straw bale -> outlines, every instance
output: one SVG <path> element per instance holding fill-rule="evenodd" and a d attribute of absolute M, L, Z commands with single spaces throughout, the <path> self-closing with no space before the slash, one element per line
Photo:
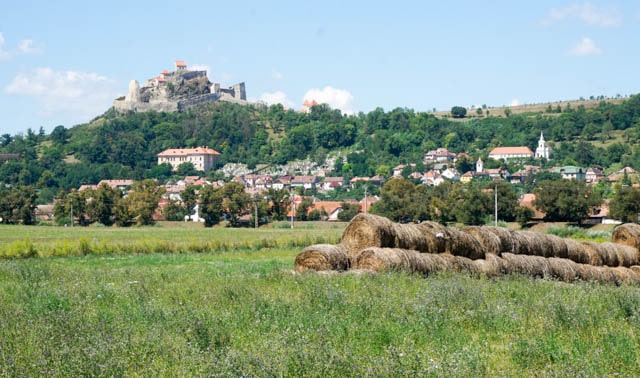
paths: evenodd
<path fill-rule="evenodd" d="M 629 268 L 633 271 L 638 274 L 640 274 L 640 265 L 633 265 Z"/>
<path fill-rule="evenodd" d="M 584 264 L 591 264 L 591 254 L 584 248 L 583 244 L 573 239 L 567 238 L 563 238 L 564 242 L 567 248 L 567 258 L 577 263 Z"/>
<path fill-rule="evenodd" d="M 625 245 L 608 242 L 603 243 L 583 242 L 581 244 L 590 257 L 590 264 L 596 266 L 608 266 L 613 267 L 620 266 L 629 267 L 633 265 L 638 265 L 640 262 L 638 249 Z"/>
<path fill-rule="evenodd" d="M 516 247 L 513 239 L 512 232 L 508 229 L 502 227 L 490 226 L 485 226 L 483 228 L 497 236 L 500 240 L 501 246 L 501 251 L 499 252 L 515 253 Z"/>
<path fill-rule="evenodd" d="M 437 254 L 421 253 L 417 251 L 395 248 L 386 248 L 370 247 L 363 250 L 356 256 L 354 268 L 371 270 L 377 272 L 389 270 L 403 271 L 409 273 L 418 273 L 426 275 L 441 271 L 473 273 L 477 273 L 478 269 L 474 264 L 473 260 L 460 256 L 455 256 L 447 253 L 441 254 Z"/>
<path fill-rule="evenodd" d="M 534 277 L 543 278 L 550 275 L 550 268 L 548 259 L 540 256 L 522 255 L 507 253 L 503 253 L 502 258 L 506 260 L 509 264 L 510 273 L 518 273 Z"/>
<path fill-rule="evenodd" d="M 541 234 L 544 239 L 545 239 L 547 248 L 549 248 L 551 257 L 562 258 L 568 258 L 568 248 L 564 238 L 562 238 L 556 235 L 548 234 Z"/>
<path fill-rule="evenodd" d="M 640 225 L 633 223 L 626 223 L 617 226 L 613 231 L 612 236 L 612 241 L 615 243 L 635 247 L 636 249 L 640 249 Z"/>
<path fill-rule="evenodd" d="M 550 271 L 550 275 L 555 278 L 559 279 L 566 282 L 570 282 L 575 281 L 578 277 L 578 264 L 568 259 L 564 258 L 554 258 L 556 257 L 548 259 Z"/>
<path fill-rule="evenodd" d="M 487 227 L 477 226 L 470 226 L 462 229 L 461 231 L 470 235 L 474 236 L 480 243 L 483 248 L 484 252 L 493 254 L 498 255 L 502 252 L 502 243 L 500 238 L 494 233 L 490 231 Z"/>
<path fill-rule="evenodd" d="M 351 220 L 343 232 L 341 242 L 347 249 L 348 255 L 352 262 L 359 251 L 368 247 L 394 247 L 395 239 L 395 227 L 393 222 L 386 218 L 366 213 L 360 213 Z"/>
<path fill-rule="evenodd" d="M 346 247 L 340 244 L 336 245 L 326 244 L 316 244 L 305 248 L 297 255 L 294 264 L 295 271 L 301 272 L 309 270 L 322 271 L 334 270 L 335 271 L 341 271 L 348 270 L 350 265 Z"/>
<path fill-rule="evenodd" d="M 503 273 L 503 266 L 502 259 L 495 254 L 487 253 L 484 259 L 473 260 L 474 264 L 477 268 L 478 273 L 483 274 L 489 277 L 496 277 Z"/>
<path fill-rule="evenodd" d="M 484 258 L 485 254 L 485 251 L 480 241 L 474 236 L 454 228 L 448 228 L 449 238 L 446 247 L 446 252 L 456 256 L 460 256 L 475 260 Z"/>

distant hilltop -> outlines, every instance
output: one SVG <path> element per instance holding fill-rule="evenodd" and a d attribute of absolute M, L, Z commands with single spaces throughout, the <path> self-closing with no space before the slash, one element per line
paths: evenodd
<path fill-rule="evenodd" d="M 149 79 L 141 87 L 137 80 L 131 80 L 127 94 L 114 100 L 113 106 L 116 110 L 121 111 L 145 112 L 150 110 L 172 112 L 182 111 L 196 105 L 210 102 L 223 101 L 246 104 L 246 91 L 244 82 L 223 89 L 219 83 L 212 83 L 208 80 L 206 71 L 188 70 L 185 61 L 175 61 L 175 71 L 163 70 L 159 76 Z"/>

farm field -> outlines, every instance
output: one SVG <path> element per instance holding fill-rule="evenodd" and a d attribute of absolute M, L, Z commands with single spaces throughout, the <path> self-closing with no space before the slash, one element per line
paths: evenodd
<path fill-rule="evenodd" d="M 585 376 L 640 375 L 640 288 L 579 282 L 575 284 L 517 276 L 491 279 L 444 273 L 426 278 L 397 273 L 374 274 L 292 274 L 293 260 L 306 242 L 337 242 L 342 228 L 307 225 L 298 229 L 197 229 L 168 226 L 131 229 L 72 229 L 49 227 L 0 227 L 0 251 L 29 238 L 37 255 L 62 241 L 72 244 L 83 237 L 91 247 L 135 244 L 143 239 L 178 243 L 182 238 L 197 246 L 212 238 L 226 248 L 178 253 L 143 251 L 133 254 L 104 253 L 94 249 L 64 257 L 1 259 L 0 269 L 0 376 L 465 376 Z"/>

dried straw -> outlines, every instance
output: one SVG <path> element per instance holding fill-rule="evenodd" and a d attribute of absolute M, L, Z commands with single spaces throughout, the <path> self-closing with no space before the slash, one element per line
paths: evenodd
<path fill-rule="evenodd" d="M 470 226 L 462 229 L 461 231 L 474 237 L 479 241 L 485 253 L 491 253 L 489 254 L 499 255 L 502 251 L 502 243 L 500 238 L 494 233 L 490 231 L 487 227 L 477 226 Z"/>
<path fill-rule="evenodd" d="M 386 248 L 370 247 L 361 251 L 357 256 L 355 260 L 355 268 L 360 269 L 366 269 L 378 272 L 391 270 L 400 271 L 408 273 L 418 273 L 426 275 L 441 271 L 475 273 L 479 272 L 473 261 L 464 257 L 447 254 L 433 254 L 423 253 L 413 250 L 394 248 Z"/>
<path fill-rule="evenodd" d="M 449 253 L 474 259 L 484 257 L 484 252 L 478 240 L 453 228 L 449 228 L 434 222 L 425 222 L 418 224 L 398 224 L 391 221 L 386 218 L 370 214 L 361 213 L 354 217 L 348 225 L 342 235 L 341 242 L 347 248 L 349 257 L 353 263 L 357 254 L 362 250 L 369 247 L 410 249 L 425 253 Z"/>
<path fill-rule="evenodd" d="M 591 255 L 585 248 L 582 243 L 570 238 L 565 238 L 564 242 L 567 248 L 567 258 L 577 263 L 584 264 L 591 264 Z"/>
<path fill-rule="evenodd" d="M 608 266 L 612 267 L 621 266 L 628 267 L 639 264 L 639 253 L 636 248 L 625 245 L 608 242 L 603 243 L 583 242 L 581 244 L 590 257 L 590 261 L 589 264 L 596 266 Z"/>
<path fill-rule="evenodd" d="M 506 228 L 493 226 L 485 226 L 483 228 L 497 236 L 500 240 L 501 248 L 500 252 L 515 253 L 516 247 L 512 236 L 512 232 Z"/>
<path fill-rule="evenodd" d="M 308 270 L 323 271 L 327 271 L 331 270 L 336 271 L 341 271 L 348 270 L 350 265 L 347 250 L 342 244 L 335 245 L 325 244 L 316 244 L 305 248 L 297 255 L 294 263 L 294 267 L 297 272 L 303 272 Z"/>
<path fill-rule="evenodd" d="M 625 223 L 617 226 L 613 231 L 612 236 L 612 241 L 615 243 L 635 247 L 636 249 L 640 249 L 640 225 L 633 223 Z"/>

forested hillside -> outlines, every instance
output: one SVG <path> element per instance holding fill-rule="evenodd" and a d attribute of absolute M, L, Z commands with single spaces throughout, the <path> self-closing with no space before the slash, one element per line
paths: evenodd
<path fill-rule="evenodd" d="M 599 106 L 587 109 L 578 104 L 558 109 L 549 108 L 546 112 L 517 114 L 504 117 L 482 116 L 456 122 L 401 107 L 387 112 L 379 108 L 365 114 L 345 115 L 324 105 L 313 106 L 309 114 L 286 109 L 281 106 L 243 105 L 220 102 L 201 106 L 184 113 L 134 113 L 122 115 L 111 110 L 89 123 L 69 128 L 57 126 L 50 135 L 30 130 L 24 135 L 1 135 L 0 140 L 0 154 L 11 154 L 0 167 L 0 180 L 6 184 L 29 185 L 37 187 L 41 203 L 48 201 L 60 190 L 76 188 L 82 184 L 94 184 L 103 179 L 150 178 L 167 179 L 171 174 L 166 167 L 158 166 L 156 154 L 167 148 L 209 146 L 221 152 L 220 165 L 230 162 L 246 163 L 251 167 L 264 163 L 283 164 L 293 160 L 308 158 L 321 163 L 328 155 L 340 151 L 344 158 L 337 161 L 337 174 L 347 176 L 389 175 L 391 168 L 398 164 L 416 163 L 419 170 L 426 151 L 443 146 L 454 152 L 467 152 L 473 159 L 486 156 L 492 147 L 525 145 L 534 148 L 542 131 L 555 152 L 547 165 L 575 164 L 585 166 L 599 165 L 605 168 L 627 166 L 640 170 L 640 147 L 635 144 L 640 138 L 640 94 L 617 105 L 602 101 Z"/>

